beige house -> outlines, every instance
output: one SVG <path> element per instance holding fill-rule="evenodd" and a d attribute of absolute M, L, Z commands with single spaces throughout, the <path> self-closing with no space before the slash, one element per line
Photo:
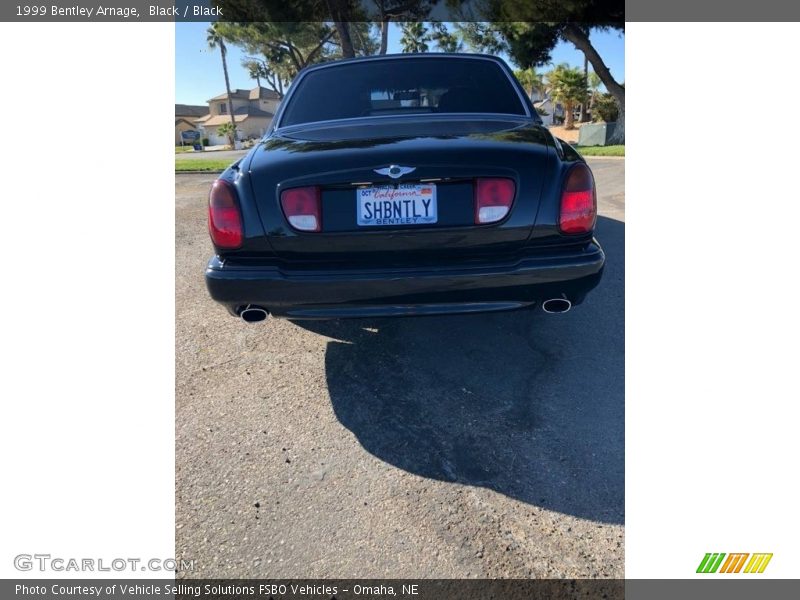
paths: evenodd
<path fill-rule="evenodd" d="M 280 101 L 279 95 L 272 90 L 262 87 L 256 87 L 251 90 L 237 89 L 231 92 L 231 98 L 238 139 L 259 138 L 263 136 L 270 124 Z M 195 118 L 193 122 L 208 139 L 211 145 L 220 145 L 229 144 L 226 136 L 217 134 L 219 126 L 230 122 L 227 94 L 223 93 L 209 100 L 207 114 L 200 118 Z"/>
<path fill-rule="evenodd" d="M 182 144 L 181 131 L 197 130 L 196 119 L 205 115 L 208 113 L 208 107 L 201 105 L 193 105 L 175 104 L 175 144 Z"/>

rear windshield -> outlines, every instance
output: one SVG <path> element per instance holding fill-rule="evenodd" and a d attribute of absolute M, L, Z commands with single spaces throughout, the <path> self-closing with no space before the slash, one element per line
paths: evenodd
<path fill-rule="evenodd" d="M 422 113 L 495 113 L 525 115 L 526 111 L 514 86 L 502 67 L 493 61 L 483 59 L 443 57 L 439 58 L 413 58 L 380 60 L 338 65 L 309 72 L 297 83 L 298 87 L 291 96 L 280 125 L 285 126 L 311 122 L 370 116 Z"/>

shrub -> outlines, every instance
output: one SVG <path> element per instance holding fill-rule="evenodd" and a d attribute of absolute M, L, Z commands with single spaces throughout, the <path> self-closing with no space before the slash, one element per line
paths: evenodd
<path fill-rule="evenodd" d="M 596 96 L 592 110 L 592 117 L 595 122 L 614 122 L 617 120 L 619 112 L 618 106 L 612 95 L 608 93 Z"/>

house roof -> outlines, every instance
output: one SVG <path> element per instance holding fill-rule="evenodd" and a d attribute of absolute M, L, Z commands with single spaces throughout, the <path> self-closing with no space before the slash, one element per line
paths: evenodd
<path fill-rule="evenodd" d="M 243 89 L 237 89 L 231 91 L 231 98 L 236 99 L 240 99 L 249 100 L 249 90 Z M 227 100 L 227 93 L 223 91 L 223 93 L 208 100 L 209 102 L 214 101 L 223 100 Z"/>
<path fill-rule="evenodd" d="M 252 100 L 265 99 L 270 99 L 279 100 L 280 96 L 274 91 L 266 88 L 258 86 L 250 90 L 242 89 L 231 90 L 231 95 L 232 99 Z M 227 100 L 227 93 L 223 93 L 208 100 L 209 102 Z"/>
<path fill-rule="evenodd" d="M 213 116 L 207 119 L 200 119 L 195 122 L 204 127 L 213 127 L 225 124 L 230 122 L 230 115 L 226 114 L 224 115 L 219 115 Z M 235 114 L 234 117 L 236 123 L 240 123 L 246 120 L 246 119 L 255 117 L 268 118 L 272 116 L 268 113 L 258 110 L 259 114 Z"/>
<path fill-rule="evenodd" d="M 235 122 L 239 123 L 250 117 L 271 118 L 275 115 L 267 111 L 248 106 L 243 106 L 234 111 Z M 203 126 L 218 126 L 230 121 L 230 115 L 226 114 L 212 116 L 208 115 L 194 121 L 196 123 Z"/>
<path fill-rule="evenodd" d="M 175 104 L 175 116 L 178 117 L 184 116 L 195 117 L 199 117 L 208 114 L 208 107 L 204 105 L 195 105 Z"/>
<path fill-rule="evenodd" d="M 239 115 L 246 115 L 256 117 L 262 117 L 271 118 L 275 115 L 273 113 L 259 109 L 254 107 L 245 106 L 239 108 L 234 111 L 234 114 Z"/>
<path fill-rule="evenodd" d="M 265 100 L 280 100 L 279 94 L 273 90 L 265 88 L 262 86 L 258 86 L 249 91 L 249 99 L 252 100 L 260 99 Z"/>

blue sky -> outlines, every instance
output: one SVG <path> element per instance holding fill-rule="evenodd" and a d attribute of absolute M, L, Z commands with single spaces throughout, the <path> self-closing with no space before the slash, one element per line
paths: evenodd
<path fill-rule="evenodd" d="M 176 79 L 176 103 L 189 104 L 205 104 L 208 99 L 224 92 L 225 87 L 219 51 L 208 49 L 206 42 L 206 31 L 208 23 L 187 23 L 176 23 L 175 59 Z M 624 81 L 624 36 L 614 32 L 594 32 L 591 37 L 593 43 L 617 80 Z M 228 64 L 231 87 L 249 89 L 256 85 L 255 81 L 250 79 L 240 64 L 244 54 L 240 49 L 230 46 L 228 54 Z M 570 44 L 561 42 L 557 46 L 551 56 L 554 64 L 566 62 L 574 66 L 583 66 L 583 55 Z M 400 52 L 399 42 L 401 35 L 399 27 L 392 25 L 389 32 L 389 53 Z M 547 71 L 547 67 L 541 69 Z"/>

